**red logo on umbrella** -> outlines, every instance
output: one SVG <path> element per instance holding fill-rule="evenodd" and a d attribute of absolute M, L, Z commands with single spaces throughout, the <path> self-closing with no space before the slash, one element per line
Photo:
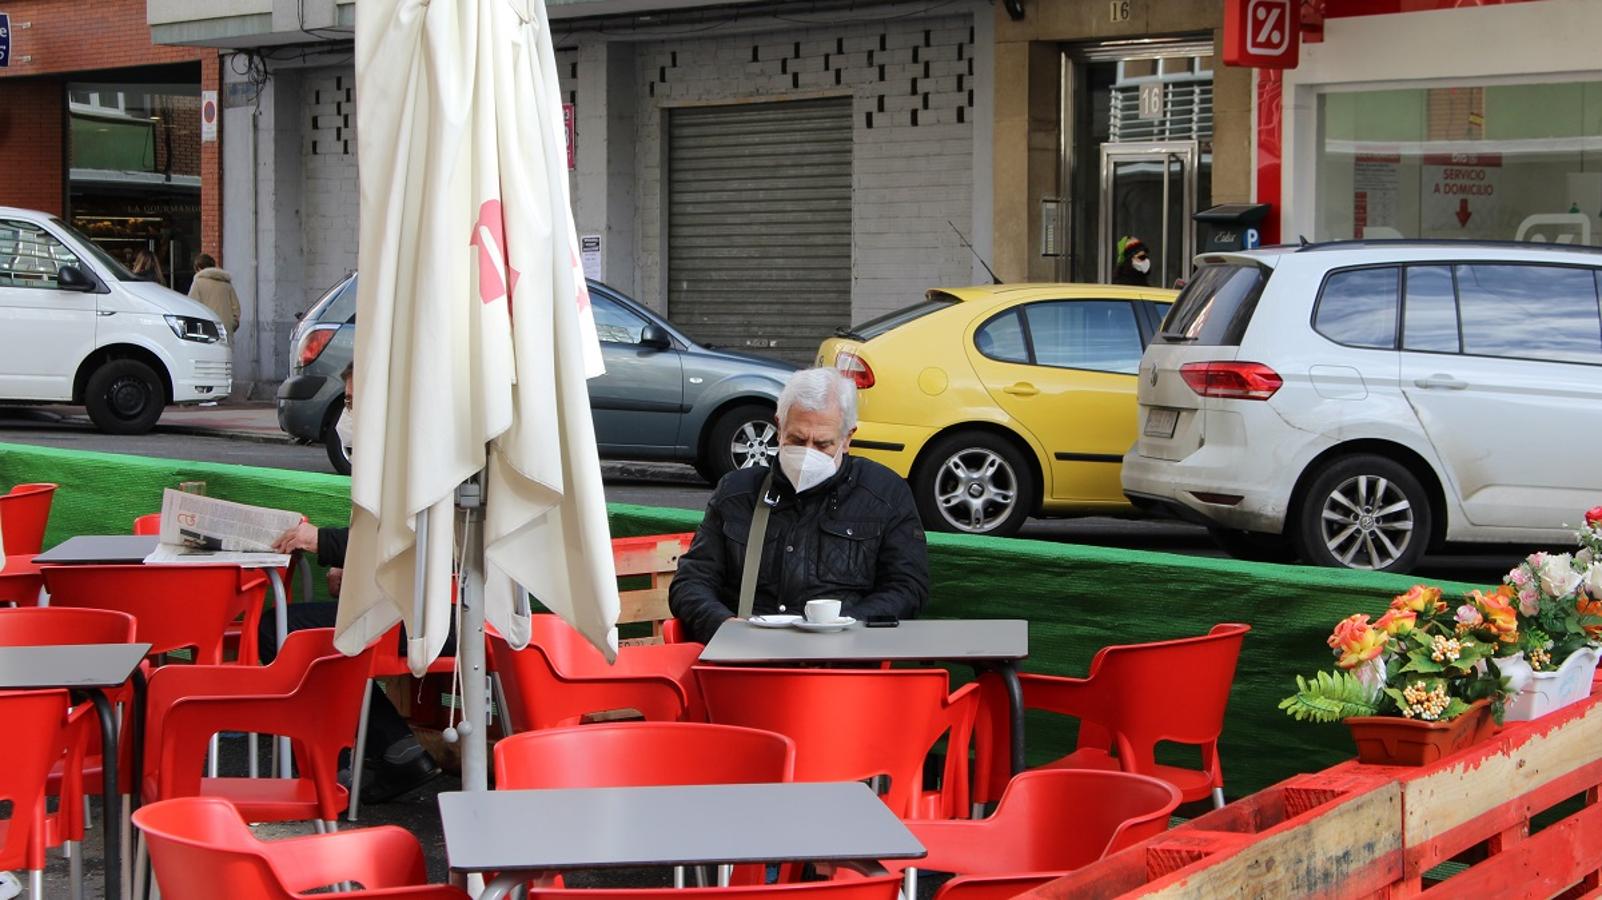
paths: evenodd
<path fill-rule="evenodd" d="M 472 245 L 478 248 L 479 279 L 478 288 L 482 303 L 487 304 L 502 297 L 506 297 L 510 311 L 513 292 L 520 274 L 510 264 L 505 241 L 504 211 L 500 200 L 487 200 L 481 206 L 478 219 L 473 228 Z"/>

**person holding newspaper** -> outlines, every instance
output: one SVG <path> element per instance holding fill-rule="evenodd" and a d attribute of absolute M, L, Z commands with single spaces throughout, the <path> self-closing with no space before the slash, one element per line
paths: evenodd
<path fill-rule="evenodd" d="M 366 764 L 360 795 L 362 803 L 378 803 L 394 799 L 424 785 L 440 774 L 440 769 L 381 688 L 375 682 L 367 720 Z M 328 589 L 336 598 L 340 593 L 349 527 L 316 527 L 304 519 L 282 533 L 272 545 L 280 553 L 303 551 L 314 553 L 319 564 L 328 568 Z M 288 630 L 335 627 L 337 618 L 338 602 L 291 603 L 288 607 Z M 277 643 L 272 621 L 265 616 L 259 634 L 262 662 L 269 662 L 276 655 Z M 342 374 L 347 417 L 353 405 L 352 368 L 348 365 Z"/>

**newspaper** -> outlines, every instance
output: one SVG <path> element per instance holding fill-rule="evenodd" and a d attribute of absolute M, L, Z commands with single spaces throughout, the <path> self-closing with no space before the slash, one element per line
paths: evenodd
<path fill-rule="evenodd" d="M 167 489 L 163 496 L 158 546 L 143 562 L 153 564 L 219 564 L 277 568 L 289 565 L 290 555 L 272 552 L 272 544 L 280 535 L 301 523 L 302 517 L 294 512 L 253 506 Z"/>

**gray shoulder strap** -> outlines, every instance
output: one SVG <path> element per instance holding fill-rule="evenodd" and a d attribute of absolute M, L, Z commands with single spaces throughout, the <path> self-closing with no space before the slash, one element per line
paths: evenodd
<path fill-rule="evenodd" d="M 753 511 L 739 590 L 737 615 L 742 619 L 748 619 L 753 613 L 755 591 L 759 575 L 761 557 L 769 515 L 773 504 L 769 497 L 773 479 L 771 468 L 762 483 Z"/>

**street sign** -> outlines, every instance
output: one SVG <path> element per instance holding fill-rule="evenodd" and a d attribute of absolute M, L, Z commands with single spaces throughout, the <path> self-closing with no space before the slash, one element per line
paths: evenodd
<path fill-rule="evenodd" d="M 9 66 L 11 54 L 11 27 L 8 13 L 0 13 L 0 68 L 5 68 Z"/>
<path fill-rule="evenodd" d="M 1254 228 L 1246 228 L 1244 238 L 1244 245 L 1245 249 L 1255 249 L 1261 245 L 1261 238 L 1258 229 Z"/>
<path fill-rule="evenodd" d="M 1236 66 L 1287 69 L 1295 68 L 1299 62 L 1300 0 L 1225 0 L 1223 60 L 1226 64 Z"/>
<path fill-rule="evenodd" d="M 218 92 L 214 90 L 202 90 L 201 95 L 201 124 L 200 137 L 202 142 L 215 142 L 217 138 Z"/>

